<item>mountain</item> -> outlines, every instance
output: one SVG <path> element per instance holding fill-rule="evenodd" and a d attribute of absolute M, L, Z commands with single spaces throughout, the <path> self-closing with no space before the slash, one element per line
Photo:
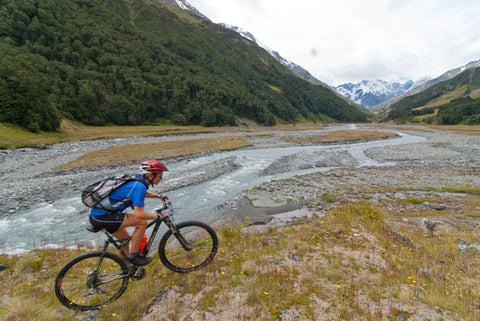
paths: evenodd
<path fill-rule="evenodd" d="M 316 78 L 312 75 L 304 68 L 284 58 L 276 51 L 263 44 L 259 43 L 253 35 L 249 32 L 245 31 L 237 26 L 233 26 L 226 24 L 222 23 L 221 25 L 236 32 L 245 38 L 255 43 L 265 49 L 267 52 L 284 66 L 286 67 L 296 75 L 301 78 L 315 85 L 320 85 L 326 88 L 330 89 L 337 95 L 344 100 L 349 104 L 362 111 L 368 111 L 364 107 L 349 98 L 342 95 L 337 92 L 332 88 L 326 84 Z"/>
<path fill-rule="evenodd" d="M 58 129 L 62 118 L 72 119 L 90 125 L 132 125 L 150 123 L 167 123 L 211 126 L 234 125 L 238 116 L 271 126 L 277 122 L 295 122 L 305 118 L 312 121 L 349 122 L 366 121 L 367 115 L 336 95 L 333 91 L 323 86 L 316 86 L 299 78 L 281 64 L 262 48 L 231 30 L 216 24 L 188 10 L 179 7 L 184 1 L 175 1 L 175 5 L 161 0 L 2 0 L 0 11 L 0 121 L 16 124 L 33 131 Z"/>
<path fill-rule="evenodd" d="M 317 79 L 309 73 L 306 69 L 282 57 L 278 52 L 259 42 L 257 40 L 250 32 L 244 30 L 237 26 L 234 26 L 223 23 L 219 24 L 236 32 L 245 38 L 255 43 L 266 50 L 273 57 L 283 65 L 289 69 L 295 74 L 301 78 L 308 81 L 313 84 L 318 85 L 322 85 L 328 87 L 326 84 Z"/>
<path fill-rule="evenodd" d="M 210 19 L 204 15 L 193 6 L 186 1 L 184 0 L 162 0 L 173 5 L 175 5 L 181 8 L 189 11 L 193 13 L 201 18 L 205 20 L 210 21 Z M 159 1 L 163 1 L 161 0 L 156 0 Z"/>
<path fill-rule="evenodd" d="M 342 84 L 338 86 L 332 87 L 336 91 L 347 98 L 367 108 L 370 108 L 379 104 L 391 98 L 399 95 L 419 85 L 411 80 L 399 82 L 389 82 L 382 80 L 364 80 L 356 84 L 350 83 Z"/>
<path fill-rule="evenodd" d="M 456 76 L 438 83 L 420 92 L 404 98 L 390 106 L 386 120 L 393 120 L 397 122 L 417 122 L 443 124 L 480 124 L 480 66 L 469 68 L 457 68 L 453 73 L 460 71 Z"/>
<path fill-rule="evenodd" d="M 308 81 L 313 84 L 328 87 L 326 84 L 317 79 L 313 76 L 307 70 L 300 66 L 284 58 L 277 52 L 270 49 L 264 47 L 274 58 L 289 69 L 295 74 L 301 78 Z"/>
<path fill-rule="evenodd" d="M 387 110 L 390 106 L 406 97 L 419 93 L 433 86 L 438 83 L 451 79 L 456 76 L 462 72 L 471 68 L 475 68 L 480 66 L 480 58 L 479 60 L 473 61 L 465 65 L 448 71 L 444 73 L 438 77 L 433 79 L 427 79 L 423 81 L 420 85 L 414 86 L 409 90 L 382 103 L 372 108 L 372 110 L 379 111 Z"/>
<path fill-rule="evenodd" d="M 284 58 L 276 51 L 261 43 L 249 32 L 242 29 L 242 28 L 224 23 L 220 23 L 220 25 L 226 28 L 234 31 L 245 38 L 253 42 L 264 49 L 273 57 L 296 75 L 301 78 L 315 85 L 319 85 L 332 89 L 331 87 L 316 78 L 308 71 L 299 65 Z M 185 1 L 183 0 L 163 0 L 168 2 L 173 3 L 182 8 L 189 10 L 195 14 L 205 19 L 210 21 L 207 17 L 202 14 L 196 9 Z M 339 97 L 344 98 L 347 103 L 362 111 L 367 111 L 364 107 L 349 99 L 342 95 L 339 95 Z"/>

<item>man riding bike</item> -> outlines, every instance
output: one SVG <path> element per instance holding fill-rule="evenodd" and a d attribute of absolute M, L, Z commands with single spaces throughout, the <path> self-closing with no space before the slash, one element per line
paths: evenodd
<path fill-rule="evenodd" d="M 148 257 L 139 254 L 139 248 L 149 220 L 158 219 L 163 219 L 162 215 L 153 214 L 145 211 L 144 206 L 145 198 L 159 198 L 163 200 L 167 196 L 153 193 L 148 190 L 149 186 L 153 186 L 159 184 L 163 177 L 163 172 L 168 171 L 164 164 L 156 160 L 149 160 L 141 163 L 140 167 L 141 171 L 136 180 L 129 181 L 112 192 L 107 199 L 102 201 L 102 209 L 98 208 L 93 208 L 90 212 L 90 223 L 94 226 L 100 228 L 105 229 L 119 240 L 127 239 L 130 235 L 126 228 L 129 227 L 136 227 L 129 242 L 122 246 L 122 250 L 129 256 L 125 258 L 129 263 L 136 265 L 146 265 L 152 261 L 152 257 Z M 134 214 L 125 213 L 125 210 L 130 207 L 134 209 Z"/>

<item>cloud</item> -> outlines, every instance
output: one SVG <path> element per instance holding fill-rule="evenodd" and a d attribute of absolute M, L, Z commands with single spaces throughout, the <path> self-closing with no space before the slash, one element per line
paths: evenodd
<path fill-rule="evenodd" d="M 294 2 L 282 0 L 189 0 L 190 3 L 215 22 L 221 22 L 238 26 L 254 35 L 257 40 L 278 52 L 285 58 L 303 67 L 319 79 L 333 85 L 345 82 L 356 82 L 366 79 L 392 79 L 402 76 L 414 79 L 430 76 L 436 76 L 446 71 L 480 58 L 480 20 L 477 15 L 480 11 L 480 2 L 476 0 L 424 0 L 420 1 L 402 0 L 349 0 L 333 1 L 299 0 Z"/>

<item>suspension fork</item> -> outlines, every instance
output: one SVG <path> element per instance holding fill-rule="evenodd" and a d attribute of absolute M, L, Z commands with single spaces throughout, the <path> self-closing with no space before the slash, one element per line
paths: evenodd
<path fill-rule="evenodd" d="M 182 246 L 186 251 L 191 251 L 192 249 L 192 247 L 179 231 L 176 227 L 174 223 L 168 218 L 165 221 L 165 223 L 172 232 Z"/>

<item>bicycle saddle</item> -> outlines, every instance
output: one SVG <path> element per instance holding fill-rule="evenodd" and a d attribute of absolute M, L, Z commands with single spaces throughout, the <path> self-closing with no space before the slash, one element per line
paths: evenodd
<path fill-rule="evenodd" d="M 91 232 L 96 233 L 102 230 L 101 228 L 96 227 L 92 225 L 89 226 L 85 228 L 87 229 L 87 230 Z"/>

